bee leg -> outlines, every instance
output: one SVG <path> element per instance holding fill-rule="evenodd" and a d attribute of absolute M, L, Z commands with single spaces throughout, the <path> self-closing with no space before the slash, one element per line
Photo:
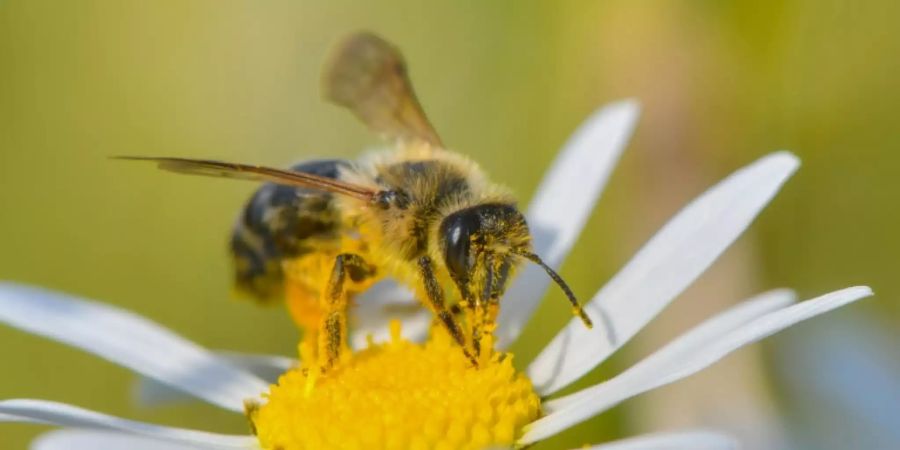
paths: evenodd
<path fill-rule="evenodd" d="M 429 305 L 439 320 L 446 329 L 454 341 L 462 348 L 465 355 L 476 367 L 478 365 L 478 361 L 470 352 L 466 346 L 465 339 L 460 327 L 451 311 L 447 308 L 445 304 L 443 291 L 434 273 L 432 260 L 427 256 L 423 256 L 418 259 L 420 271 L 424 286 L 424 290 L 429 302 Z"/>
<path fill-rule="evenodd" d="M 339 359 L 345 343 L 346 329 L 346 312 L 348 303 L 345 285 L 348 276 L 352 282 L 360 282 L 374 274 L 374 268 L 358 255 L 349 253 L 345 253 L 336 256 L 325 292 L 324 312 L 318 334 L 318 355 L 321 370 L 331 369 Z"/>
<path fill-rule="evenodd" d="M 481 300 L 477 296 L 473 296 L 465 301 L 465 321 L 466 331 L 471 342 L 473 354 L 476 358 L 480 356 L 481 352 L 481 342 L 482 330 L 480 318 L 480 311 L 483 309 Z"/>
<path fill-rule="evenodd" d="M 256 422 L 261 405 L 259 401 L 251 399 L 245 399 L 244 402 L 244 414 L 247 419 L 249 423 L 250 430 L 252 435 L 257 436 L 258 434 Z"/>
<path fill-rule="evenodd" d="M 482 339 L 485 332 L 487 319 L 486 306 L 490 299 L 493 289 L 494 280 L 493 259 L 490 255 L 486 255 L 484 260 L 485 276 L 483 291 L 474 296 L 473 308 L 471 312 L 472 332 L 472 341 L 476 356 L 481 356 L 482 344 Z"/>

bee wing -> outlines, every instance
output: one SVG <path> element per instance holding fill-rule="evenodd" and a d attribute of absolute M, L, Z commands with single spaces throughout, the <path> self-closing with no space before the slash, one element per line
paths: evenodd
<path fill-rule="evenodd" d="M 345 195 L 367 201 L 371 201 L 375 195 L 375 191 L 365 187 L 348 183 L 330 178 L 302 172 L 259 166 L 211 160 L 165 157 L 118 156 L 113 159 L 145 161 L 155 162 L 160 169 L 185 174 L 258 181 L 265 181 L 280 184 L 315 189 Z"/>
<path fill-rule="evenodd" d="M 407 68 L 402 55 L 393 45 L 372 33 L 361 32 L 352 35 L 340 44 L 330 63 L 326 67 L 323 74 L 323 90 L 327 99 L 350 110 L 373 131 L 388 139 L 405 141 L 416 140 L 428 143 L 435 147 L 442 147 L 441 140 L 428 120 L 417 99 L 407 74 Z"/>

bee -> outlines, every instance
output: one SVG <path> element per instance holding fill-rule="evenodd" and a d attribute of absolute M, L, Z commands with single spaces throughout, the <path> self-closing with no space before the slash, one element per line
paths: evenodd
<path fill-rule="evenodd" d="M 237 290 L 263 302 L 286 301 L 293 318 L 306 331 L 304 339 L 322 371 L 333 367 L 346 351 L 347 315 L 354 296 L 385 277 L 393 278 L 410 287 L 474 365 L 478 364 L 483 338 L 493 331 L 502 296 L 518 266 L 527 261 L 539 265 L 564 292 L 573 309 L 588 328 L 593 324 L 566 283 L 532 251 L 532 238 L 525 219 L 508 190 L 490 180 L 473 160 L 447 149 L 425 115 L 411 86 L 405 61 L 395 46 L 370 32 L 352 34 L 340 44 L 323 74 L 324 97 L 352 111 L 360 120 L 392 146 L 386 151 L 370 153 L 354 161 L 333 159 L 307 162 L 285 169 L 208 160 L 161 157 L 121 157 L 156 162 L 161 169 L 188 174 L 241 179 L 264 182 L 247 203 L 232 232 L 230 244 Z"/>

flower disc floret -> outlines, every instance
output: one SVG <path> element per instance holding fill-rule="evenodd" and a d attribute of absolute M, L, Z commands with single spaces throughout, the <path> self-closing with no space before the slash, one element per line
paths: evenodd
<path fill-rule="evenodd" d="M 540 401 L 528 378 L 515 370 L 510 355 L 496 354 L 484 359 L 478 368 L 474 367 L 445 333 L 435 330 L 426 344 L 415 344 L 400 337 L 397 326 L 389 343 L 371 345 L 331 371 L 316 378 L 310 390 L 309 370 L 297 369 L 285 373 L 270 390 L 267 402 L 251 416 L 262 448 L 289 450 L 328 448 L 391 449 L 480 449 L 496 446 L 511 446 L 520 435 L 522 428 L 540 416 Z"/>

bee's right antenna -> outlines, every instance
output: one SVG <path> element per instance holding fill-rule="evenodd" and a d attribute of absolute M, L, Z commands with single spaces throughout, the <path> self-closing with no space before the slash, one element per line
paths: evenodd
<path fill-rule="evenodd" d="M 572 305 L 574 314 L 578 316 L 584 324 L 589 329 L 593 327 L 593 323 L 578 301 L 574 294 L 562 278 L 551 268 L 542 261 L 539 256 L 533 253 L 525 251 L 516 251 L 515 254 L 525 258 L 541 267 L 548 275 L 564 292 L 569 301 Z"/>

